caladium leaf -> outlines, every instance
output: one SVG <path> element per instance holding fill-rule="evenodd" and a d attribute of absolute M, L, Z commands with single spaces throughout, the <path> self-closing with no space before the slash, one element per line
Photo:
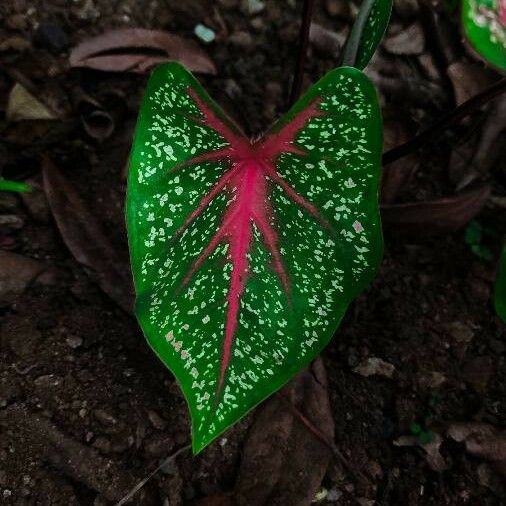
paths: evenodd
<path fill-rule="evenodd" d="M 499 265 L 498 273 L 495 286 L 494 300 L 495 306 L 496 311 L 499 317 L 506 323 L 506 245 L 503 249 L 500 260 Z"/>
<path fill-rule="evenodd" d="M 136 313 L 148 341 L 163 362 L 174 372 L 186 397 L 192 416 L 193 448 L 196 453 L 315 358 L 331 338 L 351 300 L 365 288 L 376 272 L 382 255 L 382 238 L 377 196 L 382 142 L 381 119 L 376 93 L 369 79 L 357 69 L 345 67 L 334 70 L 313 86 L 265 136 L 250 142 L 213 102 L 193 76 L 177 63 L 160 66 L 150 78 L 140 115 L 131 157 L 127 201 L 127 218 L 131 259 L 137 296 Z"/>
<path fill-rule="evenodd" d="M 479 55 L 493 66 L 501 70 L 506 70 L 506 0 L 463 0 L 462 5 L 462 22 L 463 30 L 471 46 Z"/>
<path fill-rule="evenodd" d="M 392 0 L 363 0 L 358 16 L 351 30 L 343 50 L 342 64 L 353 66 L 359 69 L 364 69 L 370 61 L 382 39 L 389 22 L 392 8 Z"/>

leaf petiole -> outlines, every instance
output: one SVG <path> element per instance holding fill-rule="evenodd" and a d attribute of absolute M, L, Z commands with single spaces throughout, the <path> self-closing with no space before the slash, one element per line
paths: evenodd
<path fill-rule="evenodd" d="M 358 51 L 364 30 L 366 26 L 368 18 L 370 14 L 375 1 L 376 0 L 364 0 L 361 6 L 356 20 L 348 36 L 341 57 L 340 66 L 355 66 L 357 58 Z"/>

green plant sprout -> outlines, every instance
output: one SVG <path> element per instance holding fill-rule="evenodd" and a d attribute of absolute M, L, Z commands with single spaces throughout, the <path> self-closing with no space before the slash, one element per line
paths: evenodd
<path fill-rule="evenodd" d="M 335 332 L 350 302 L 370 284 L 382 260 L 383 244 L 378 198 L 382 145 L 381 115 L 375 88 L 361 69 L 371 56 L 389 19 L 383 15 L 379 21 L 370 15 L 357 33 L 368 37 L 366 45 L 362 38 L 348 66 L 334 69 L 309 89 L 267 133 L 249 140 L 186 69 L 177 63 L 162 64 L 152 74 L 142 103 L 131 155 L 126 208 L 128 235 L 136 295 L 136 315 L 150 346 L 177 378 L 191 411 L 193 452 L 199 452 L 235 422 L 288 381 L 319 354 Z"/>
<path fill-rule="evenodd" d="M 463 0 L 461 18 L 464 33 L 471 46 L 481 57 L 499 70 L 506 70 L 506 2 L 503 0 Z"/>
<path fill-rule="evenodd" d="M 465 241 L 469 246 L 471 250 L 475 255 L 483 260 L 487 261 L 491 261 L 493 258 L 493 254 L 491 250 L 483 243 L 483 235 L 490 231 L 483 228 L 481 224 L 475 220 L 472 220 L 467 227 L 465 233 Z"/>
<path fill-rule="evenodd" d="M 13 181 L 4 179 L 0 177 L 0 191 L 5 191 L 22 193 L 29 192 L 32 190 L 31 186 L 25 183 L 21 182 Z"/>
<path fill-rule="evenodd" d="M 410 431 L 413 436 L 415 436 L 420 444 L 424 445 L 428 444 L 434 440 L 435 434 L 430 430 L 425 429 L 418 423 L 415 422 L 410 424 Z"/>

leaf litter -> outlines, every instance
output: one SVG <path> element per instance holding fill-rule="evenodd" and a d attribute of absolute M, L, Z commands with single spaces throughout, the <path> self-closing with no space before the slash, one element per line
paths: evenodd
<path fill-rule="evenodd" d="M 80 67 L 111 72 L 130 72 L 143 73 L 147 72 L 157 64 L 168 61 L 178 61 L 193 71 L 208 74 L 216 74 L 216 67 L 208 55 L 195 41 L 177 35 L 162 31 L 137 28 L 125 28 L 112 30 L 82 42 L 71 51 L 69 59 L 71 67 Z"/>

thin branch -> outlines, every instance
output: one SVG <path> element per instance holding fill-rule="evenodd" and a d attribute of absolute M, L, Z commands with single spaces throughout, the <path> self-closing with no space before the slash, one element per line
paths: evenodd
<path fill-rule="evenodd" d="M 289 101 L 289 107 L 291 107 L 298 99 L 302 90 L 303 76 L 307 53 L 309 38 L 309 34 L 314 4 L 314 0 L 304 0 L 302 15 L 302 22 L 299 34 L 299 41 L 298 54 Z"/>
<path fill-rule="evenodd" d="M 390 150 L 384 153 L 382 159 L 383 166 L 389 164 L 414 151 L 436 137 L 448 127 L 459 120 L 473 112 L 476 109 L 485 104 L 506 91 L 506 78 L 503 78 L 480 93 L 471 98 L 450 112 L 445 115 L 424 131 L 405 143 Z"/>
<path fill-rule="evenodd" d="M 192 445 L 187 445 L 182 447 L 175 452 L 169 456 L 156 468 L 144 478 L 133 487 L 115 506 L 122 506 L 131 499 L 132 499 L 137 492 L 161 469 L 168 464 L 173 461 L 182 453 L 190 449 Z"/>

